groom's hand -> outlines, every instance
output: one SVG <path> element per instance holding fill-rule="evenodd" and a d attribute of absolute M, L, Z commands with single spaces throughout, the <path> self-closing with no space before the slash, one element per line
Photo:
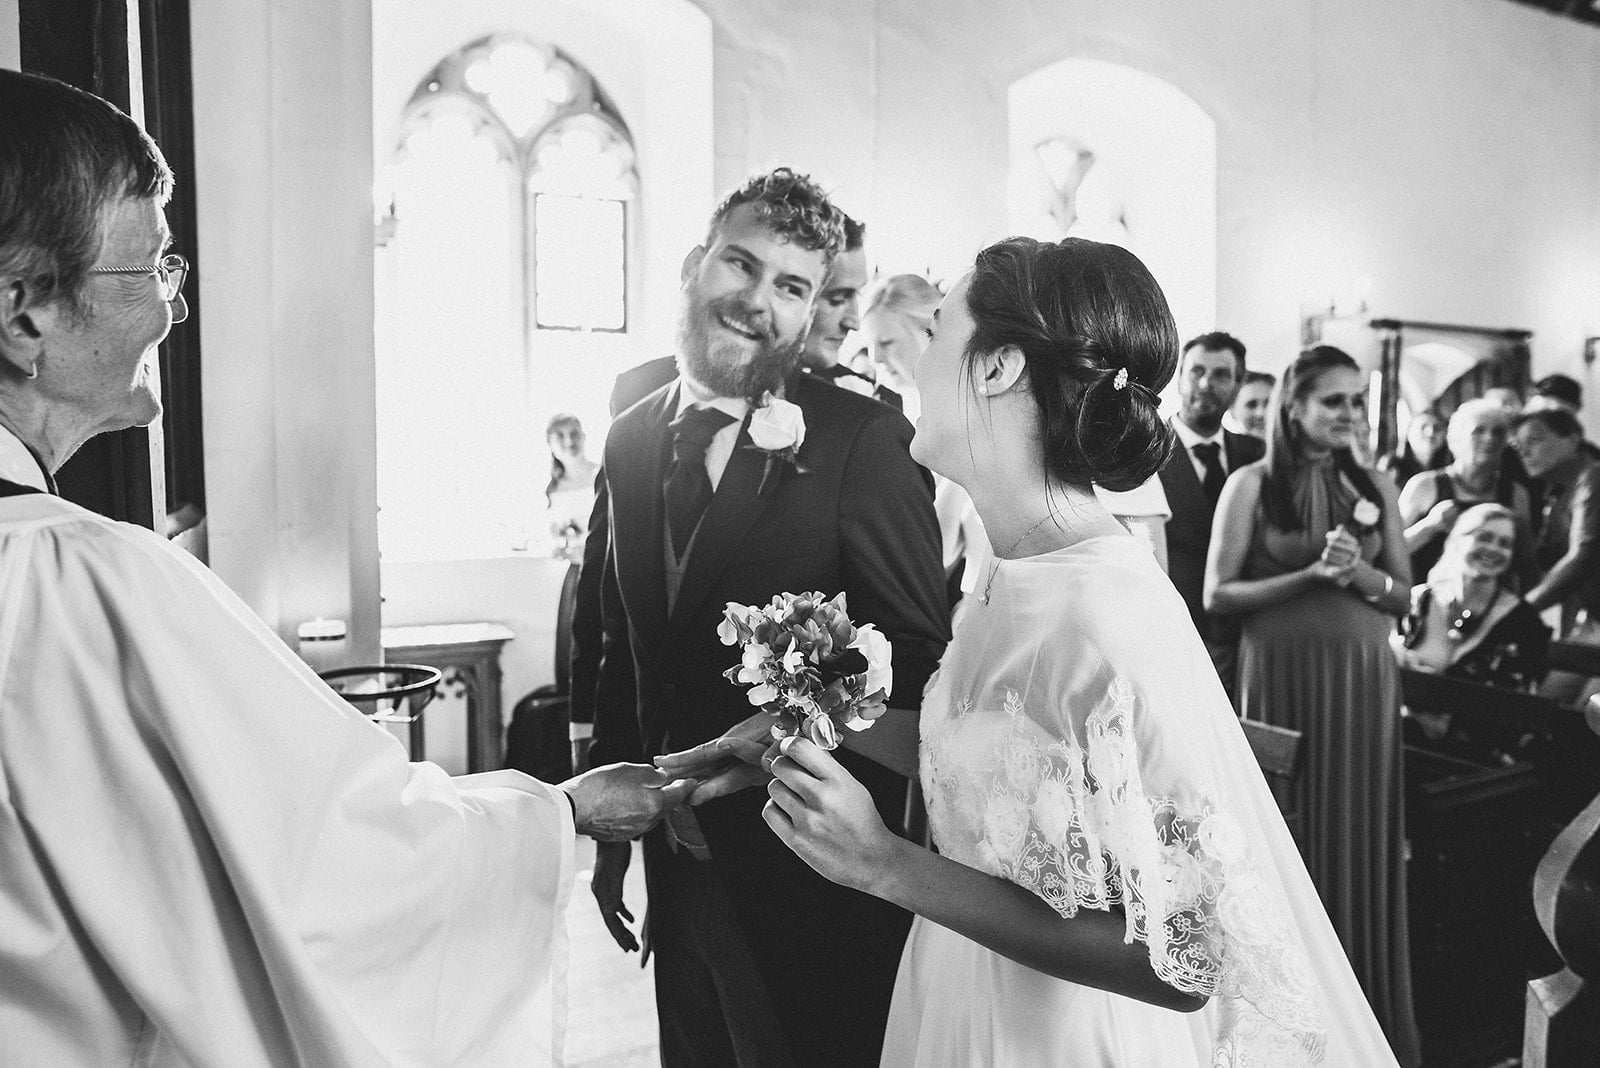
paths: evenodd
<path fill-rule="evenodd" d="M 699 785 L 690 796 L 690 803 L 697 805 L 713 799 L 766 783 L 772 777 L 768 765 L 776 750 L 772 735 L 773 717 L 765 712 L 758 712 L 715 739 L 681 752 L 656 757 L 654 764 L 667 775 L 677 777 L 689 776 L 699 780 Z"/>
<path fill-rule="evenodd" d="M 670 809 L 683 804 L 699 784 L 693 779 L 672 777 L 651 766 L 634 764 L 612 764 L 574 777 L 560 786 L 573 800 L 575 824 L 578 832 L 604 842 L 627 842 L 655 826 Z"/>
<path fill-rule="evenodd" d="M 591 888 L 606 927 L 619 946 L 626 952 L 634 952 L 640 948 L 638 940 L 627 924 L 635 919 L 623 901 L 624 879 L 631 860 L 632 845 L 628 842 L 602 842 L 597 845 Z"/>

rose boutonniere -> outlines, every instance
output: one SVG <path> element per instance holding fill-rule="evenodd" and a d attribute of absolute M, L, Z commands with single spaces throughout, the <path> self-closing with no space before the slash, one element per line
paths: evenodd
<path fill-rule="evenodd" d="M 764 493 L 779 461 L 793 466 L 798 473 L 805 473 L 805 469 L 799 464 L 798 453 L 804 442 L 806 429 L 803 412 L 797 405 L 767 391 L 751 415 L 749 430 L 753 447 L 766 453 L 766 463 L 757 494 Z"/>
<path fill-rule="evenodd" d="M 1355 503 L 1350 520 L 1341 525 L 1347 532 L 1358 538 L 1374 530 L 1381 519 L 1381 508 L 1370 499 L 1362 498 Z"/>

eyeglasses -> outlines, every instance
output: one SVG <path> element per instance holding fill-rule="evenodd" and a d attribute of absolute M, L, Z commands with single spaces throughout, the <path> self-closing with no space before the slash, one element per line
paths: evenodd
<path fill-rule="evenodd" d="M 187 305 L 178 301 L 190 267 L 188 261 L 180 254 L 169 254 L 154 264 L 130 266 L 105 266 L 88 268 L 88 274 L 156 275 L 163 286 L 164 299 L 173 306 L 173 324 L 180 323 L 186 319 L 188 314 Z"/>

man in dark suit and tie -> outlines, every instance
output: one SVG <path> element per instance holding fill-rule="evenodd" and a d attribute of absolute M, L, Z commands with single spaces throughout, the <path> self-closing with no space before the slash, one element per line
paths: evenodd
<path fill-rule="evenodd" d="M 1181 410 L 1169 422 L 1179 442 L 1160 474 L 1172 515 L 1166 526 L 1168 569 L 1172 581 L 1184 599 L 1230 697 L 1234 694 L 1238 637 L 1237 623 L 1205 613 L 1202 598 L 1205 570 L 1216 506 L 1228 474 L 1263 457 L 1266 443 L 1257 438 L 1224 429 L 1222 421 L 1233 402 L 1245 375 L 1245 346 L 1238 339 L 1219 331 L 1201 335 L 1185 344 L 1177 378 Z"/>
<path fill-rule="evenodd" d="M 903 815 L 907 780 L 870 759 L 874 737 L 915 728 L 915 708 L 949 636 L 931 481 L 909 456 L 911 426 L 886 406 L 797 371 L 798 354 L 831 258 L 842 246 L 841 215 L 809 179 L 780 170 L 753 179 L 717 209 L 706 241 L 684 261 L 677 380 L 646 396 L 614 422 L 604 452 L 609 548 L 601 583 L 607 647 L 597 693 L 591 759 L 608 762 L 621 752 L 643 761 L 712 740 L 752 715 L 746 692 L 721 675 L 740 658 L 716 633 L 726 603 L 764 604 L 779 592 L 844 592 L 854 621 L 875 623 L 894 645 L 893 707 L 872 729 L 852 737 L 841 757 L 872 791 L 884 816 L 898 824 Z M 654 954 L 663 1064 L 876 1064 L 908 914 L 825 881 L 785 848 L 760 817 L 766 791 L 748 788 L 686 810 L 645 839 L 648 939 Z M 598 851 L 593 887 L 606 923 L 625 950 L 634 944 L 620 890 L 630 853 L 623 842 Z M 758 448 L 748 428 L 768 390 L 796 407 L 767 410 L 803 416 L 805 434 L 795 456 Z M 606 681 L 629 652 L 636 682 L 632 701 Z"/>
<path fill-rule="evenodd" d="M 870 280 L 864 244 L 865 225 L 847 216 L 843 216 L 845 239 L 844 247 L 832 262 L 816 303 L 811 325 L 801 348 L 800 365 L 803 371 L 831 381 L 841 387 L 881 401 L 899 411 L 903 411 L 903 398 L 896 392 L 841 363 L 841 349 L 846 336 L 860 328 L 860 294 Z"/>

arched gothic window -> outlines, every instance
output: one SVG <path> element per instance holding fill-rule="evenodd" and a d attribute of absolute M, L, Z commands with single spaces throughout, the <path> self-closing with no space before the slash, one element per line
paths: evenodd
<path fill-rule="evenodd" d="M 462 559 L 547 549 L 551 523 L 543 493 L 551 469 L 543 431 L 551 414 L 580 407 L 572 398 L 591 394 L 593 376 L 615 364 L 629 328 L 629 252 L 638 197 L 636 158 L 628 127 L 598 82 L 562 50 L 515 32 L 482 38 L 447 56 L 424 78 L 406 106 L 393 158 L 379 175 L 377 342 L 380 544 L 386 559 Z"/>

